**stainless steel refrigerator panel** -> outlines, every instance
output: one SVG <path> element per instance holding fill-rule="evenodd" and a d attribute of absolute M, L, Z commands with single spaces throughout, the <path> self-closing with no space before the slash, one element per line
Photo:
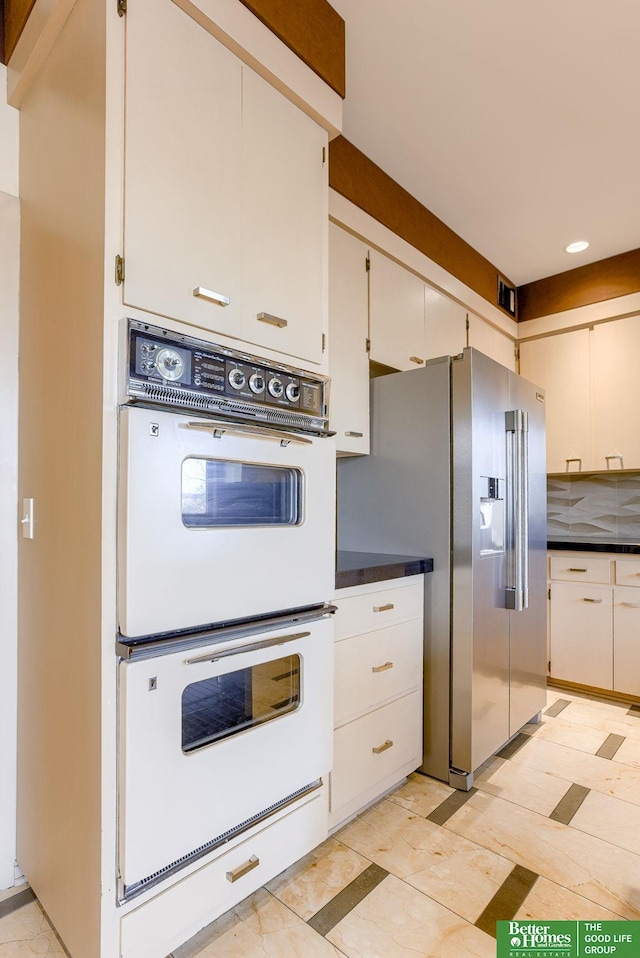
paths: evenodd
<path fill-rule="evenodd" d="M 510 373 L 510 395 L 512 408 L 526 410 L 528 418 L 528 607 L 522 611 L 510 611 L 510 708 L 509 735 L 513 735 L 545 706 L 546 700 L 547 629 L 546 574 L 546 470 L 544 391 L 517 375 Z"/>
<path fill-rule="evenodd" d="M 462 358 L 452 363 L 453 461 L 453 594 L 451 635 L 452 653 L 451 765 L 470 774 L 509 738 L 509 614 L 505 607 L 504 585 L 505 570 L 504 516 L 506 491 L 505 432 L 505 415 L 509 402 L 509 377 L 506 369 L 475 350 L 466 349 Z"/>
<path fill-rule="evenodd" d="M 446 357 L 413 371 L 394 374 L 374 379 L 371 384 L 372 431 L 370 456 L 338 460 L 338 545 L 340 549 L 426 555 L 434 558 L 434 571 L 425 577 L 425 629 L 424 760 L 422 771 L 447 781 L 449 768 L 450 648 L 449 629 L 450 591 L 450 359 Z"/>

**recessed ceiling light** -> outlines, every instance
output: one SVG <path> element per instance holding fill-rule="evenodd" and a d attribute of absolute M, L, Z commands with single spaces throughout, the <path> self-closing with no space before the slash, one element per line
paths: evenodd
<path fill-rule="evenodd" d="M 564 248 L 566 253 L 577 253 L 581 252 L 585 250 L 590 246 L 589 241 L 579 241 L 573 242 L 568 245 Z"/>

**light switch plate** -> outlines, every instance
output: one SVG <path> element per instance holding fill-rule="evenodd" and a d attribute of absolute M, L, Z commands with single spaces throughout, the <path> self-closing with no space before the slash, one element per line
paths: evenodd
<path fill-rule="evenodd" d="M 21 523 L 22 525 L 22 533 L 24 538 L 33 539 L 34 537 L 34 498 L 23 498 L 23 507 Z"/>

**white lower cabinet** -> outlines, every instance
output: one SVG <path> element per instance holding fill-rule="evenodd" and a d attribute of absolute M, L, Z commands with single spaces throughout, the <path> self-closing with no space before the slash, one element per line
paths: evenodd
<path fill-rule="evenodd" d="M 555 679 L 638 697 L 640 693 L 640 559 L 622 558 L 610 555 L 555 553 L 550 558 L 550 676 Z"/>
<path fill-rule="evenodd" d="M 640 697 L 640 588 L 624 587 L 615 587 L 614 594 L 614 633 L 615 637 L 613 669 L 614 690 Z"/>
<path fill-rule="evenodd" d="M 421 764 L 422 756 L 423 594 L 423 576 L 414 576 L 341 590 L 337 594 L 334 715 L 335 719 L 333 770 L 331 776 L 329 825 L 333 829 L 368 805 Z"/>
<path fill-rule="evenodd" d="M 551 675 L 555 678 L 580 684 L 609 690 L 613 689 L 613 648 L 612 591 L 611 586 L 561 582 L 553 581 L 551 587 Z"/>

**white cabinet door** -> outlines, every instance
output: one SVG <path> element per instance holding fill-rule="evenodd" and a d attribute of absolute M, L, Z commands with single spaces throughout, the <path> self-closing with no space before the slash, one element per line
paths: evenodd
<path fill-rule="evenodd" d="M 541 339 L 524 342 L 520 345 L 520 372 L 522 376 L 545 389 L 547 444 L 547 469 L 549 473 L 566 472 L 568 464 L 570 472 L 592 469 L 591 450 L 590 338 L 589 330 L 581 329 Z"/>
<path fill-rule="evenodd" d="M 251 343 L 255 343 L 297 358 L 320 363 L 322 356 L 323 317 L 326 307 L 324 278 L 326 274 L 328 216 L 327 133 L 250 69 L 243 67 L 242 173 L 243 177 L 242 223 L 243 260 L 242 265 L 244 338 Z"/>
<path fill-rule="evenodd" d="M 551 653 L 551 675 L 555 678 L 603 689 L 613 689 L 613 633 L 612 588 L 604 585 L 561 583 L 554 581 L 551 586 L 551 616 L 550 631 Z"/>
<path fill-rule="evenodd" d="M 473 314 L 469 314 L 469 345 L 515 372 L 515 348 L 513 340 Z"/>
<path fill-rule="evenodd" d="M 370 360 L 401 370 L 413 369 L 424 364 L 426 356 L 425 325 L 425 285 L 419 278 L 380 253 L 371 250 L 370 257 Z"/>
<path fill-rule="evenodd" d="M 466 347 L 466 326 L 467 314 L 466 309 L 431 287 L 425 285 L 425 359 L 435 358 L 446 355 L 457 355 Z"/>
<path fill-rule="evenodd" d="M 130 6 L 126 19 L 127 32 L 124 245 L 126 268 L 124 288 L 124 304 L 233 336 L 240 336 L 241 186 L 241 62 L 170 0 L 141 0 Z M 192 293 L 199 287 L 230 299 L 226 307 Z"/>
<path fill-rule="evenodd" d="M 617 587 L 614 591 L 614 665 L 613 686 L 614 690 L 631 695 L 640 696 L 640 589 L 631 587 Z"/>
<path fill-rule="evenodd" d="M 637 411 L 640 407 L 640 377 L 638 373 L 638 357 L 640 353 L 640 316 L 635 316 L 595 326 L 593 330 L 592 370 L 593 408 L 593 469 L 640 468 L 640 434 Z"/>
<path fill-rule="evenodd" d="M 336 433 L 336 448 L 338 453 L 369 453 L 369 359 L 366 345 L 368 334 L 368 277 L 366 265 L 368 249 L 360 240 L 331 223 L 329 229 L 329 371 L 331 378 L 330 411 L 330 426 Z"/>

